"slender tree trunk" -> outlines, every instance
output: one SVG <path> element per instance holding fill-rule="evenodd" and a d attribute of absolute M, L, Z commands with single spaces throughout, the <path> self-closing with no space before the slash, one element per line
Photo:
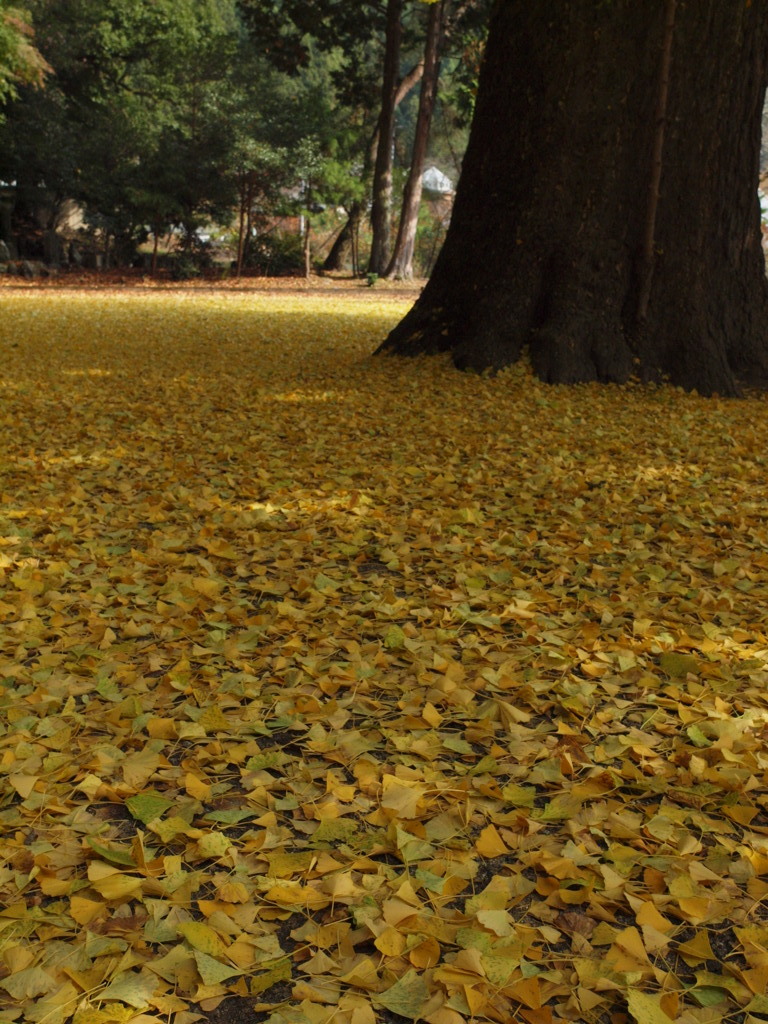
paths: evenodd
<path fill-rule="evenodd" d="M 359 239 L 360 217 L 363 208 L 359 202 L 355 202 L 350 209 L 349 215 L 323 265 L 323 269 L 327 271 L 342 270 L 349 248 L 352 248 L 353 276 L 358 276 L 359 272 L 357 243 Z M 425 64 L 420 60 L 401 80 L 396 89 L 394 104 L 395 110 L 422 78 Z M 377 125 L 370 143 L 366 150 L 363 172 L 364 178 L 375 163 L 378 150 L 379 134 L 379 125 Z"/>
<path fill-rule="evenodd" d="M 310 247 L 311 225 L 309 217 L 305 217 L 303 243 L 304 267 L 304 275 L 307 280 L 311 275 L 311 251 Z"/>
<path fill-rule="evenodd" d="M 768 381 L 768 297 L 757 194 L 762 110 L 768 71 L 768 19 L 763 3 L 723 0 L 677 3 L 669 76 L 661 170 L 657 189 L 651 176 L 659 101 L 659 59 L 669 35 L 664 3 L 640 4 L 633 0 L 553 0 L 546 4 L 507 0 L 496 3 L 480 83 L 476 111 L 448 235 L 432 275 L 419 300 L 381 349 L 404 354 L 450 351 L 459 368 L 502 368 L 528 353 L 535 372 L 544 380 L 563 383 L 583 381 L 667 380 L 702 393 L 738 394 L 740 380 Z M 644 319 L 638 320 L 649 222 L 649 186 L 658 196 L 653 214 L 653 276 Z"/>
<path fill-rule="evenodd" d="M 150 272 L 152 277 L 156 276 L 157 271 L 159 236 L 159 225 L 155 224 L 153 227 L 153 246 L 151 262 L 151 268 Z"/>
<path fill-rule="evenodd" d="M 360 218 L 358 217 L 353 226 L 351 242 L 352 274 L 355 279 L 360 275 L 359 237 L 360 223 Z"/>
<path fill-rule="evenodd" d="M 439 55 L 446 0 L 438 0 L 430 6 L 425 45 L 424 67 L 410 168 L 404 191 L 399 227 L 393 252 L 385 276 L 409 280 L 413 278 L 413 258 L 422 190 L 422 180 L 439 77 Z"/>
<path fill-rule="evenodd" d="M 388 260 L 390 240 L 390 218 L 392 187 L 392 152 L 394 136 L 395 101 L 399 66 L 401 32 L 401 19 L 403 0 L 388 0 L 386 38 L 377 149 L 374 172 L 371 223 L 373 236 L 369 265 L 369 272 L 381 275 L 385 272 Z"/>
<path fill-rule="evenodd" d="M 240 184 L 240 195 L 238 229 L 238 242 L 237 253 L 236 276 L 237 280 L 240 280 L 243 267 L 245 240 L 246 213 L 248 202 L 248 186 L 246 176 L 242 174 Z"/>

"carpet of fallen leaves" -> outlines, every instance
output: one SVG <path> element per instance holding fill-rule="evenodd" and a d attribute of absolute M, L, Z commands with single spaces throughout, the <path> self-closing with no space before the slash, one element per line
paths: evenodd
<path fill-rule="evenodd" d="M 43 1024 L 191 1024 L 195 1020 L 314 1024 L 425 1020 L 428 1024 L 598 1022 L 703 1024 L 757 1022 L 768 1018 L 768 424 L 765 400 L 705 400 L 668 388 L 547 387 L 518 367 L 493 379 L 458 374 L 440 359 L 406 362 L 368 357 L 409 303 L 387 292 L 75 291 L 31 288 L 0 292 L 0 1021 Z"/>

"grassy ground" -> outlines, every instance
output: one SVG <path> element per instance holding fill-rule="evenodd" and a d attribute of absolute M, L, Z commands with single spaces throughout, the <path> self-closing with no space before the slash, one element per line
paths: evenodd
<path fill-rule="evenodd" d="M 666 388 L 546 387 L 518 366 L 492 379 L 456 373 L 444 360 L 393 361 L 369 355 L 410 304 L 415 291 L 337 281 L 294 287 L 282 281 L 176 288 L 87 280 L 84 287 L 5 285 L 0 292 L 0 684 L 0 1020 L 87 1024 L 269 1020 L 274 1024 L 365 1024 L 402 1018 L 444 1024 L 472 1021 L 750 1022 L 768 1017 L 768 867 L 766 401 L 706 400 Z"/>

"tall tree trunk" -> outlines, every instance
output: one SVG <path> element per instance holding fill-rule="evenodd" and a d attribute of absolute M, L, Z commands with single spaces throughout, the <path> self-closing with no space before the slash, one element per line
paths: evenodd
<path fill-rule="evenodd" d="M 311 233 L 311 223 L 309 217 L 305 217 L 303 241 L 304 276 L 308 280 L 311 275 L 311 249 L 310 245 Z"/>
<path fill-rule="evenodd" d="M 242 273 L 244 258 L 245 244 L 246 212 L 248 207 L 249 195 L 250 190 L 248 184 L 247 174 L 245 171 L 240 177 L 240 194 L 238 228 L 238 237 L 236 271 L 236 278 L 240 280 Z"/>
<path fill-rule="evenodd" d="M 385 276 L 411 280 L 413 276 L 413 258 L 422 190 L 422 180 L 439 77 L 439 55 L 446 0 L 438 0 L 430 6 L 425 43 L 424 67 L 410 168 L 404 191 L 398 231 L 394 248 Z"/>
<path fill-rule="evenodd" d="M 459 368 L 499 368 L 517 360 L 526 349 L 537 375 L 552 382 L 666 379 L 703 393 L 737 394 L 740 380 L 768 380 L 768 288 L 762 251 L 757 190 L 762 108 L 767 77 L 768 25 L 764 4 L 737 0 L 706 0 L 677 4 L 673 41 L 668 37 L 669 11 L 662 2 L 559 0 L 537 5 L 527 0 L 503 0 L 495 6 L 470 139 L 447 240 L 420 300 L 380 348 L 405 355 L 450 350 Z M 637 316 L 647 261 L 644 257 L 659 94 L 659 71 L 667 41 L 671 44 L 663 149 L 653 222 L 653 268 L 644 319 Z"/>
<path fill-rule="evenodd" d="M 357 247 L 362 207 L 359 202 L 355 202 L 350 209 L 347 222 L 342 228 L 323 265 L 323 270 L 330 271 L 343 269 L 344 263 L 351 248 L 354 277 L 358 275 L 359 271 L 357 256 Z M 421 61 L 405 74 L 397 86 L 394 102 L 394 110 L 421 80 L 425 64 Z M 370 143 L 366 150 L 362 176 L 366 177 L 371 167 L 375 165 L 380 135 L 378 123 Z M 385 222 L 389 225 L 389 214 Z M 385 249 L 388 250 L 388 241 Z"/>
<path fill-rule="evenodd" d="M 392 186 L 392 153 L 394 134 L 395 101 L 399 68 L 400 44 L 402 31 L 401 22 L 403 0 L 388 0 L 384 66 L 382 79 L 381 108 L 378 131 L 378 141 L 374 173 L 371 219 L 373 237 L 369 265 L 369 272 L 381 275 L 385 272 L 388 260 L 390 240 L 390 217 Z"/>
<path fill-rule="evenodd" d="M 152 277 L 155 277 L 157 273 L 159 236 L 160 226 L 156 223 L 153 227 L 153 244 L 150 273 Z"/>

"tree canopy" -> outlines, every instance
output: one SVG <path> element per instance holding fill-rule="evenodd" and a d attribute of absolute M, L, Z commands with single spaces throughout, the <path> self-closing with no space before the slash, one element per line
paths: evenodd
<path fill-rule="evenodd" d="M 50 69 L 33 43 L 33 31 L 27 13 L 9 0 L 0 0 L 0 119 L 3 115 L 2 108 L 3 103 L 15 95 L 17 86 L 21 84 L 41 85 L 45 74 Z"/>
<path fill-rule="evenodd" d="M 41 59 L 51 68 L 44 91 L 25 86 L 21 65 L 0 58 L 17 87 L 0 138 L 0 180 L 15 183 L 14 233 L 33 252 L 42 223 L 48 235 L 55 234 L 62 205 L 69 199 L 81 205 L 90 229 L 104 241 L 113 260 L 128 261 L 143 237 L 175 229 L 187 248 L 212 223 L 223 228 L 236 223 L 238 266 L 248 258 L 256 234 L 271 217 L 289 213 L 304 216 L 306 203 L 347 210 L 358 222 L 371 187 L 371 146 L 376 132 L 383 44 L 381 7 L 370 3 L 367 20 L 351 12 L 349 5 L 185 0 L 30 0 L 27 21 L 7 14 L 4 49 L 17 55 L 33 25 Z M 403 16 L 405 79 L 417 86 L 424 3 L 411 0 Z M 396 135 L 407 138 L 416 115 L 414 106 L 400 114 Z M 310 148 L 314 152 L 312 182 L 302 173 Z M 407 166 L 409 146 L 398 143 L 395 159 Z M 453 151 L 464 149 L 460 136 Z"/>

